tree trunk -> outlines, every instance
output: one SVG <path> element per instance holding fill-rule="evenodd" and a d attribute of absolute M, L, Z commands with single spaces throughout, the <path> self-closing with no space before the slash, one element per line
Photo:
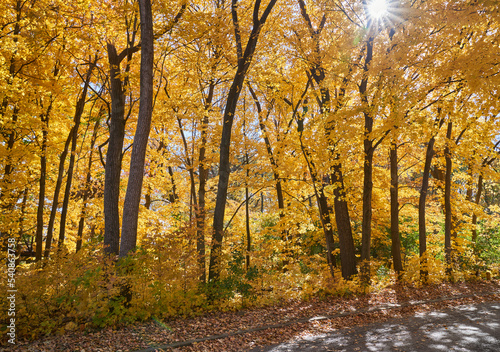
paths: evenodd
<path fill-rule="evenodd" d="M 354 246 L 347 203 L 345 200 L 345 190 L 343 181 L 342 168 L 339 158 L 338 152 L 336 152 L 334 146 L 335 142 L 332 134 L 334 129 L 332 125 L 333 119 L 328 115 L 332 114 L 331 109 L 331 97 L 329 89 L 324 84 L 325 76 L 325 71 L 321 61 L 321 57 L 319 36 L 326 21 L 326 15 L 323 15 L 321 22 L 318 29 L 314 29 L 312 22 L 306 10 L 306 6 L 304 0 L 299 0 L 299 5 L 301 10 L 301 14 L 307 24 L 311 38 L 314 42 L 314 52 L 310 71 L 310 75 L 319 87 L 321 92 L 320 107 L 321 112 L 325 115 L 328 122 L 326 130 L 326 134 L 330 149 L 330 156 L 334 162 L 331 178 L 336 186 L 334 192 L 334 203 L 335 215 L 339 240 L 342 271 L 343 278 L 348 279 L 357 272 L 356 268 Z M 342 106 L 341 97 L 337 101 L 334 113 Z M 343 96 L 342 91 L 339 96 Z"/>
<path fill-rule="evenodd" d="M 334 238 L 327 197 L 326 198 L 321 180 L 318 180 L 316 168 L 308 152 L 302 142 L 302 137 L 301 140 L 301 147 L 308 166 L 314 188 L 318 206 L 319 214 L 325 237 L 327 253 L 326 256 L 328 265 L 333 279 L 334 277 L 334 273 L 335 259 L 333 255 L 334 247 Z"/>
<path fill-rule="evenodd" d="M 9 199 L 3 207 L 9 210 L 14 206 L 14 202 L 10 202 L 10 189 L 7 195 L 5 195 L 6 185 L 11 184 L 11 176 L 14 170 L 14 167 L 11 153 L 15 144 L 17 135 L 15 128 L 18 120 L 19 112 L 19 108 L 17 104 L 13 104 L 13 111 L 11 121 L 11 126 L 9 129 L 7 124 L 3 125 L 3 128 L 7 127 L 7 133 L 6 159 L 0 191 L 0 198 L 5 199 L 5 198 Z M 17 45 L 20 37 L 19 35 L 21 31 L 21 20 L 23 20 L 22 9 L 24 5 L 23 1 L 18 0 L 15 7 L 16 17 L 14 28 L 12 34 L 12 39 L 14 44 Z M 8 86 L 12 86 L 17 69 L 15 54 L 13 54 L 10 59 L 9 70 L 9 74 L 7 81 Z M 5 114 L 10 103 L 8 97 L 4 97 L 2 103 L 0 113 L 3 121 L 7 121 Z"/>
<path fill-rule="evenodd" d="M 212 249 L 210 254 L 209 273 L 209 281 L 218 281 L 220 276 L 220 259 L 221 255 L 224 223 L 224 217 L 229 180 L 230 168 L 230 147 L 232 127 L 237 104 L 243 83 L 253 57 L 259 36 L 261 30 L 269 14 L 277 0 L 271 0 L 260 19 L 258 18 L 260 1 L 256 1 L 254 6 L 253 21 L 253 27 L 248 40 L 244 53 L 241 46 L 241 39 L 239 31 L 239 23 L 237 17 L 237 0 L 233 0 L 232 5 L 233 22 L 237 41 L 238 65 L 236 73 L 229 91 L 223 117 L 223 127 L 220 146 L 219 177 L 214 215 L 212 241 Z"/>
<path fill-rule="evenodd" d="M 361 280 L 365 283 L 369 283 L 370 279 L 371 233 L 372 210 L 373 176 L 373 158 L 375 149 L 370 134 L 373 130 L 373 126 L 374 122 L 372 114 L 370 111 L 371 108 L 368 99 L 368 94 L 367 90 L 369 77 L 368 72 L 373 56 L 373 46 L 374 38 L 370 36 L 366 45 L 366 55 L 363 69 L 364 73 L 359 87 L 359 91 L 363 105 L 364 125 L 364 160 L 363 167 L 364 171 L 363 182 L 363 199 L 362 238 L 361 259 L 362 263 L 361 270 Z"/>
<path fill-rule="evenodd" d="M 479 176 L 478 182 L 477 191 L 475 199 L 475 204 L 479 204 L 481 198 L 483 187 L 483 176 L 481 173 Z M 477 235 L 478 237 L 477 230 L 476 226 L 477 224 L 477 216 L 474 212 L 472 219 L 472 241 L 475 245 L 477 242 Z"/>
<path fill-rule="evenodd" d="M 371 240 L 371 230 L 372 210 L 371 205 L 372 201 L 373 183 L 372 179 L 373 177 L 373 169 L 372 165 L 373 161 L 373 149 L 371 140 L 365 139 L 364 143 L 365 147 L 364 172 L 363 193 L 363 208 L 362 231 L 362 243 L 361 258 L 362 262 L 361 273 L 363 282 L 369 282 L 370 278 L 370 262 Z"/>
<path fill-rule="evenodd" d="M 446 144 L 444 152 L 445 156 L 445 163 L 446 167 L 445 174 L 445 189 L 444 193 L 445 215 L 445 247 L 446 259 L 447 271 L 448 275 L 451 275 L 453 258 L 452 260 L 453 253 L 452 246 L 452 216 L 451 193 L 451 183 L 452 165 L 450 145 L 451 144 L 452 122 L 448 122 L 446 138 Z"/>
<path fill-rule="evenodd" d="M 59 196 L 63 180 L 64 174 L 64 166 L 73 134 L 73 129 L 71 129 L 69 133 L 65 143 L 64 148 L 60 156 L 58 171 L 58 174 L 55 187 L 52 205 L 47 230 L 46 242 L 44 254 L 45 259 L 49 257 L 52 242 L 54 225 L 58 207 L 59 203 Z"/>
<path fill-rule="evenodd" d="M 83 240 L 83 231 L 86 213 L 87 202 L 91 191 L 91 176 L 93 151 L 97 138 L 97 133 L 99 128 L 100 120 L 97 120 L 94 126 L 93 134 L 91 138 L 89 158 L 86 175 L 85 189 L 83 195 L 83 201 L 78 228 L 76 248 L 77 253 L 81 249 Z"/>
<path fill-rule="evenodd" d="M 474 173 L 473 175 L 472 161 L 468 166 L 468 177 L 467 182 L 466 199 L 468 202 L 472 202 L 473 188 L 473 183 Z"/>
<path fill-rule="evenodd" d="M 355 251 L 347 202 L 345 198 L 345 190 L 341 165 L 338 163 L 333 166 L 332 181 L 333 185 L 338 185 L 334 190 L 334 205 L 335 217 L 339 239 L 339 243 L 342 271 L 342 276 L 345 280 L 349 280 L 353 276 L 357 274 Z"/>
<path fill-rule="evenodd" d="M 24 222 L 26 214 L 26 207 L 28 195 L 28 187 L 25 187 L 23 194 L 21 205 L 19 221 L 19 227 L 18 236 L 16 240 L 16 248 L 18 248 L 18 253 L 22 252 L 21 251 L 20 248 L 21 239 L 24 233 Z M 21 257 L 19 254 L 16 259 L 15 264 L 16 266 L 19 265 Z"/>
<path fill-rule="evenodd" d="M 139 0 L 141 31 L 141 57 L 140 80 L 140 98 L 139 113 L 136 131 L 134 138 L 134 145 L 132 151 L 129 176 L 123 211 L 122 233 L 119 256 L 123 257 L 136 248 L 138 215 L 144 172 L 145 157 L 150 130 L 153 105 L 153 73 L 154 43 L 153 24 L 151 4 L 151 0 Z"/>
<path fill-rule="evenodd" d="M 273 176 L 275 183 L 275 187 L 276 193 L 280 220 L 285 217 L 284 208 L 284 199 L 281 179 L 278 170 L 278 163 L 274 155 L 271 143 L 268 136 L 266 126 L 262 114 L 262 107 L 255 92 L 248 82 L 248 87 L 257 109 L 257 113 L 260 127 L 266 148 L 267 155 L 273 171 Z M 285 243 L 283 266 L 284 268 L 289 263 L 289 259 L 293 254 L 289 247 L 289 242 L 291 239 L 289 231 L 284 228 L 281 232 L 282 241 Z M 269 109 L 268 114 L 270 113 L 271 109 Z"/>
<path fill-rule="evenodd" d="M 198 263 L 200 271 L 200 282 L 206 282 L 205 248 L 205 233 L 204 235 L 206 214 L 205 207 L 206 183 L 208 172 L 204 165 L 205 161 L 206 135 L 204 137 L 202 131 L 202 142 L 203 148 L 200 148 L 199 180 L 198 199 L 197 226 L 197 243 Z M 207 126 L 208 124 L 208 116 L 207 118 Z"/>
<path fill-rule="evenodd" d="M 36 246 L 35 261 L 41 260 L 42 256 L 43 234 L 43 230 L 44 226 L 43 221 L 43 216 L 45 200 L 46 176 L 47 160 L 46 156 L 47 152 L 47 141 L 50 107 L 46 115 L 42 114 L 41 118 L 42 126 L 42 142 L 41 146 L 40 169 L 39 190 L 38 203 L 37 216 L 36 233 L 35 238 Z"/>
<path fill-rule="evenodd" d="M 246 262 L 245 260 L 246 268 L 247 272 L 250 267 L 250 262 L 251 240 L 250 222 L 249 203 L 249 190 L 248 186 L 249 172 L 249 167 L 248 169 L 249 161 L 249 156 L 247 151 L 245 154 L 245 162 L 247 167 L 246 171 L 245 194 L 245 212 L 246 234 Z"/>
<path fill-rule="evenodd" d="M 479 175 L 476 195 L 475 198 L 475 205 L 479 205 L 482 194 L 483 188 L 483 172 L 481 168 Z M 472 226 L 472 241 L 475 245 L 476 244 L 477 240 L 477 216 L 474 212 L 473 214 L 472 221 L 473 228 Z M 492 164 L 497 158 L 495 157 L 491 157 L 493 158 L 485 158 L 482 163 L 482 167 L 488 166 Z M 493 149 L 494 151 L 500 143 L 500 141 L 495 144 L 495 145 Z M 472 173 L 471 171 L 471 175 L 472 177 Z M 472 198 L 472 193 L 471 196 Z"/>
<path fill-rule="evenodd" d="M 197 246 L 198 262 L 200 273 L 200 280 L 202 283 L 206 283 L 205 244 L 205 221 L 206 215 L 205 206 L 206 182 L 208 175 L 208 169 L 206 163 L 206 156 L 207 132 L 209 121 L 208 111 L 211 106 L 215 87 L 215 82 L 211 80 L 208 95 L 205 101 L 205 114 L 202 118 L 199 155 L 198 177 L 199 181 L 198 196 L 198 207 L 196 216 L 197 226 Z"/>
<path fill-rule="evenodd" d="M 149 210 L 151 209 L 151 187 L 152 186 L 148 185 L 147 190 L 145 196 L 145 202 L 144 207 Z"/>
<path fill-rule="evenodd" d="M 229 92 L 225 112 L 223 118 L 224 124 L 221 139 L 220 148 L 219 177 L 214 215 L 213 228 L 212 248 L 210 256 L 209 271 L 209 280 L 218 281 L 220 273 L 220 259 L 223 234 L 223 225 L 230 171 L 230 147 L 232 127 L 237 102 L 239 97 L 245 74 L 248 69 L 246 65 L 243 67 L 238 67 L 237 73 Z"/>
<path fill-rule="evenodd" d="M 334 272 L 333 268 L 335 267 L 335 259 L 333 255 L 334 247 L 334 240 L 332 224 L 330 216 L 329 208 L 327 198 L 324 193 L 322 185 L 318 190 L 316 195 L 317 199 L 320 216 L 324 231 L 327 251 L 327 259 L 332 277 L 334 279 Z"/>
<path fill-rule="evenodd" d="M 2 181 L 0 192 L 0 197 L 3 199 L 7 198 L 7 199 L 11 198 L 10 193 L 12 191 L 5 192 L 7 185 L 11 183 L 11 176 L 14 170 L 11 153 L 13 149 L 16 139 L 17 134 L 15 130 L 15 126 L 18 119 L 19 109 L 16 105 L 13 110 L 13 113 L 11 121 L 12 127 L 8 134 L 7 146 L 6 151 L 7 154 L 6 159 Z M 4 206 L 5 209 L 12 209 L 14 202 L 8 200 Z M 7 196 L 4 194 L 7 193 Z"/>
<path fill-rule="evenodd" d="M 425 216 L 426 200 L 429 184 L 430 171 L 432 159 L 434 152 L 433 148 L 435 141 L 434 135 L 429 141 L 427 146 L 426 153 L 424 168 L 422 179 L 422 184 L 420 192 L 419 203 L 418 212 L 419 210 L 419 253 L 421 260 L 420 264 L 421 266 L 420 271 L 421 279 L 426 280 L 428 274 L 427 267 L 427 262 L 425 258 L 426 246 L 426 220 Z"/>
<path fill-rule="evenodd" d="M 121 73 L 119 57 L 118 56 L 114 44 L 108 43 L 107 47 L 110 70 L 109 78 L 110 78 L 111 113 L 110 122 L 110 132 L 106 159 L 105 172 L 104 199 L 104 220 L 105 224 L 104 233 L 104 244 L 106 253 L 111 254 L 118 255 L 119 251 L 120 231 L 119 201 L 122 152 L 125 132 L 125 101 L 124 88 L 120 77 Z"/>
<path fill-rule="evenodd" d="M 75 162 L 76 152 L 77 137 L 78 127 L 80 123 L 79 119 L 75 124 L 74 134 L 72 138 L 72 143 L 70 159 L 68 168 L 67 177 L 64 196 L 61 213 L 60 226 L 58 244 L 59 250 L 63 244 L 65 239 L 65 235 L 66 221 L 68 209 L 72 183 L 73 174 Z"/>
<path fill-rule="evenodd" d="M 390 165 L 391 185 L 390 189 L 391 215 L 391 252 L 393 260 L 394 269 L 398 276 L 402 273 L 403 269 L 401 257 L 401 246 L 399 230 L 399 211 L 398 190 L 399 186 L 398 173 L 398 147 L 395 141 L 391 142 L 390 157 Z"/>
<path fill-rule="evenodd" d="M 122 153 L 125 131 L 125 90 L 129 83 L 128 75 L 130 70 L 130 62 L 134 53 L 138 51 L 145 42 L 134 45 L 138 28 L 135 20 L 133 27 L 127 31 L 127 47 L 118 55 L 115 45 L 109 42 L 107 44 L 107 49 L 110 72 L 109 78 L 110 82 L 111 109 L 110 128 L 110 134 L 107 153 L 105 171 L 104 204 L 104 214 L 105 222 L 104 237 L 105 253 L 118 255 L 120 243 L 120 214 L 119 209 L 120 181 Z M 168 27 L 163 30 L 159 36 L 171 30 L 176 23 L 180 20 L 186 8 L 185 2 Z M 122 83 L 121 76 L 120 64 L 126 57 L 127 63 L 124 77 Z M 136 162 L 140 159 L 140 155 L 136 154 Z M 133 171 L 136 173 L 143 173 L 143 168 L 139 171 Z M 128 205 L 131 206 L 135 201 L 129 201 Z M 129 244 L 134 240 L 128 239 Z M 142 174 L 140 183 L 142 188 Z M 145 4 L 140 4 L 141 9 Z M 175 202 L 175 192 L 173 199 Z M 130 229 L 133 233 L 135 229 Z M 137 188 L 137 184 L 133 187 Z"/>
<path fill-rule="evenodd" d="M 172 186 L 172 191 L 169 195 L 169 201 L 170 203 L 174 203 L 178 198 L 178 196 L 176 192 L 176 187 L 175 183 L 173 170 L 171 166 L 169 166 L 167 167 L 171 182 Z"/>
<path fill-rule="evenodd" d="M 177 117 L 180 132 L 186 156 L 185 162 L 189 174 L 190 182 L 190 215 L 189 220 L 192 225 L 192 209 L 194 208 L 196 209 L 195 213 L 199 212 L 198 211 L 198 205 L 196 193 L 196 189 L 194 173 L 194 166 L 192 160 L 189 156 L 189 150 L 186 138 L 185 137 L 184 131 L 180 117 Z"/>
<path fill-rule="evenodd" d="M 63 245 L 65 238 L 66 219 L 68 210 L 74 167 L 75 163 L 77 142 L 78 136 L 78 131 L 85 105 L 86 98 L 92 72 L 97 60 L 97 56 L 95 60 L 90 66 L 88 70 L 86 79 L 84 83 L 84 87 L 76 106 L 74 120 L 74 125 L 71 131 L 72 132 L 71 143 L 71 152 L 67 175 L 65 191 L 62 208 L 60 223 L 60 227 L 58 243 L 58 248 Z"/>
<path fill-rule="evenodd" d="M 248 83 L 248 87 L 256 106 L 258 115 L 259 125 L 264 141 L 266 147 L 266 151 L 268 155 L 269 161 L 273 170 L 273 176 L 275 181 L 276 187 L 275 187 L 277 195 L 278 209 L 283 210 L 284 208 L 284 200 L 281 181 L 278 171 L 278 167 L 277 162 L 274 156 L 271 144 L 269 139 L 264 121 L 262 117 L 262 108 L 260 103 L 255 92 Z M 280 210 L 280 216 L 284 215 Z"/>
<path fill-rule="evenodd" d="M 318 206 L 320 221 L 321 221 L 325 237 L 327 252 L 327 262 L 333 279 L 334 277 L 334 269 L 335 261 L 333 256 L 334 246 L 333 228 L 332 228 L 328 203 L 327 199 L 324 193 L 322 180 L 318 179 L 317 169 L 307 148 L 303 142 L 302 136 L 303 132 L 302 128 L 303 124 L 303 117 L 298 120 L 300 146 L 308 168 L 313 186 Z M 307 110 L 305 109 L 304 115 Z"/>

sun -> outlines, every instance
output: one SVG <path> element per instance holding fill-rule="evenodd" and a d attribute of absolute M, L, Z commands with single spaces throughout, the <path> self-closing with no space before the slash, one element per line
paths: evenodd
<path fill-rule="evenodd" d="M 380 19 L 388 14 L 388 5 L 386 0 L 370 0 L 368 4 L 368 12 L 371 17 L 375 19 Z"/>

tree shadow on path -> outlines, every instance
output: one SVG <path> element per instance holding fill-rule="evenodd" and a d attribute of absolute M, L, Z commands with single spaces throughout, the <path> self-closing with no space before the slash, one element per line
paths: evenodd
<path fill-rule="evenodd" d="M 418 313 L 412 317 L 392 319 L 383 323 L 373 323 L 368 325 L 337 330 L 327 334 L 311 336 L 302 340 L 268 347 L 251 349 L 251 352 L 267 352 L 350 351 L 377 351 L 432 352 L 436 351 L 483 352 L 500 352 L 500 302 L 463 305 L 454 308 L 441 311 Z"/>

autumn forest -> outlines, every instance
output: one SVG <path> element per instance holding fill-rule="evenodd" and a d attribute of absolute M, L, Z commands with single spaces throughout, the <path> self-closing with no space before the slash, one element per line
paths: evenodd
<path fill-rule="evenodd" d="M 0 280 L 1 291 L 16 288 L 16 334 L 33 337 L 82 325 L 100 327 L 125 322 L 268 304 L 285 299 L 364 292 L 394 280 L 419 285 L 447 281 L 479 280 L 500 274 L 500 119 L 500 8 L 496 1 L 482 0 L 170 0 L 69 1 L 51 0 L 5 0 L 0 3 L 0 255 L 13 269 Z M 0 309 L 7 312 L 9 301 L 1 300 Z"/>

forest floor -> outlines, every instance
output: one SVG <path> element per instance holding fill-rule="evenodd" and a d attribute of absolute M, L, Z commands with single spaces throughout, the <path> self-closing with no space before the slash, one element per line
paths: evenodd
<path fill-rule="evenodd" d="M 375 321 L 382 322 L 398 317 L 408 317 L 420 312 L 426 312 L 454 307 L 463 304 L 500 301 L 500 280 L 458 283 L 447 283 L 418 287 L 396 284 L 387 287 L 376 292 L 359 296 L 315 298 L 307 301 L 288 301 L 278 305 L 232 312 L 214 312 L 192 318 L 183 319 L 179 318 L 161 323 L 153 320 L 148 322 L 137 323 L 117 329 L 108 328 L 97 331 L 74 331 L 56 336 L 50 336 L 34 341 L 18 341 L 15 347 L 0 347 L 0 351 L 44 352 L 46 351 L 115 352 L 192 351 L 247 351 L 257 347 L 304 339 L 310 336 L 328 333 L 342 328 L 365 325 Z"/>

